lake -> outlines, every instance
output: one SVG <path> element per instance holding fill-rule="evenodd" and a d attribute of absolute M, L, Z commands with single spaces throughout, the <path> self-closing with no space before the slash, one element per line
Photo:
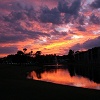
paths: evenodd
<path fill-rule="evenodd" d="M 46 67 L 42 69 L 43 68 L 36 70 L 35 70 L 29 73 L 27 77 L 29 79 L 39 80 L 43 81 L 50 82 L 58 84 L 67 85 L 72 86 L 85 88 L 94 89 L 100 90 L 100 83 L 97 83 L 92 80 L 88 79 L 90 78 L 84 77 L 82 76 L 77 74 L 76 72 L 75 74 L 75 71 L 70 72 L 68 68 L 58 67 L 60 66 L 56 67 L 53 66 L 49 67 L 51 66 L 46 66 Z"/>

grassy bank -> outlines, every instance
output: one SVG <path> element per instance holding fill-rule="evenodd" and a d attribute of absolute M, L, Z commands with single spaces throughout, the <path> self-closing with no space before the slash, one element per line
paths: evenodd
<path fill-rule="evenodd" d="M 54 84 L 52 83 L 39 81 L 31 80 L 9 80 L 5 79 L 7 80 L 1 80 L 0 83 L 0 96 L 1 94 L 0 98 L 3 98 L 0 100 L 25 100 L 23 99 L 28 100 L 38 100 L 36 99 L 41 100 L 39 99 L 45 100 L 49 100 L 47 99 L 52 100 L 74 100 L 72 99 L 77 100 L 75 99 L 82 100 L 80 99 L 85 100 L 99 100 L 100 98 L 100 92 L 99 90 L 87 89 L 86 89 L 75 87 L 63 85 Z"/>

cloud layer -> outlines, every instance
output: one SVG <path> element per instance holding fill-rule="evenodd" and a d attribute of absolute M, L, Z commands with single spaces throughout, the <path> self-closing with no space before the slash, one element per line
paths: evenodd
<path fill-rule="evenodd" d="M 71 0 L 71 3 L 70 0 L 42 0 L 42 3 L 41 0 L 14 0 L 7 0 L 3 1 L 1 0 L 0 3 L 0 24 L 1 22 L 0 26 L 0 55 L 1 57 L 4 53 L 6 55 L 10 53 L 16 53 L 18 49 L 22 49 L 21 50 L 25 47 L 27 47 L 30 51 L 32 48 L 35 53 L 37 50 L 41 50 L 44 54 L 49 53 L 56 53 L 61 55 L 63 54 L 67 54 L 69 48 L 71 48 L 77 50 L 83 49 L 87 49 L 91 48 L 95 46 L 99 46 L 100 31 L 99 26 L 100 28 L 100 12 L 99 8 L 100 8 L 99 4 L 100 4 L 99 0 L 89 0 L 91 1 L 85 0 Z"/>

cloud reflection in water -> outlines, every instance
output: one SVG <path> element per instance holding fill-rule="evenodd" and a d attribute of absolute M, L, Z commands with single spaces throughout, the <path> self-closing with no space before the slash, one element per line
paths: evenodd
<path fill-rule="evenodd" d="M 83 78 L 85 77 L 74 75 L 76 76 L 71 77 L 70 74 L 66 68 L 66 70 L 62 69 L 58 69 L 56 70 L 46 71 L 39 73 L 38 73 L 34 71 L 33 71 L 29 74 L 28 78 L 31 78 L 37 80 L 45 81 L 54 83 L 59 84 L 67 85 L 79 87 L 87 88 L 100 90 L 100 84 L 94 83 L 96 82 L 91 81 L 87 78 Z M 40 77 L 37 77 L 38 76 Z"/>

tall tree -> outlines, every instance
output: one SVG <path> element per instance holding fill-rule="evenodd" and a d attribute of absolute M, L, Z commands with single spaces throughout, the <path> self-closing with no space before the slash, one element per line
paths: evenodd
<path fill-rule="evenodd" d="M 41 51 L 37 51 L 35 54 L 35 56 L 40 56 L 41 55 Z"/>
<path fill-rule="evenodd" d="M 23 48 L 24 54 L 27 50 L 27 48 Z"/>
<path fill-rule="evenodd" d="M 74 61 L 74 51 L 70 49 L 68 53 L 68 57 L 71 62 Z"/>
<path fill-rule="evenodd" d="M 17 50 L 17 55 L 23 55 L 24 53 L 23 52 L 19 50 L 18 52 Z"/>

